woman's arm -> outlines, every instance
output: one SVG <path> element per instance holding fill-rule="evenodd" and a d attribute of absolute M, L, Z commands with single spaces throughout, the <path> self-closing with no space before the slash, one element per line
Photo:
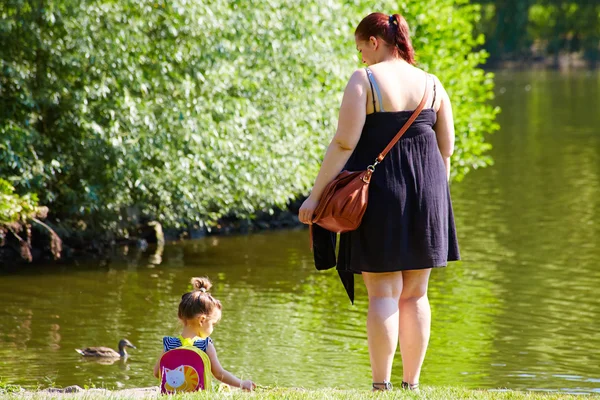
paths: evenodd
<path fill-rule="evenodd" d="M 361 68 L 353 73 L 345 89 L 339 114 L 338 125 L 335 135 L 329 145 L 309 198 L 305 201 L 300 210 L 299 215 L 300 222 L 311 224 L 312 216 L 325 187 L 339 174 L 350 157 L 360 138 L 366 117 L 367 85 L 366 72 Z"/>
<path fill-rule="evenodd" d="M 251 381 L 247 380 L 243 381 L 236 377 L 232 374 L 224 369 L 221 365 L 218 359 L 216 350 L 213 344 L 209 342 L 206 352 L 211 362 L 211 371 L 214 377 L 218 380 L 229 385 L 234 387 L 238 387 L 250 391 L 256 388 L 256 385 Z"/>
<path fill-rule="evenodd" d="M 441 94 L 440 106 L 437 112 L 437 121 L 433 128 L 436 133 L 437 143 L 445 165 L 447 178 L 449 181 L 450 175 L 450 160 L 454 150 L 455 136 L 453 113 L 451 103 L 448 94 L 438 80 L 439 93 Z"/>

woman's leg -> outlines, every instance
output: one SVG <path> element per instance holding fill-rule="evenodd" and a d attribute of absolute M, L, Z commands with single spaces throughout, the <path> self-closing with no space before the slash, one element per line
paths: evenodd
<path fill-rule="evenodd" d="M 369 303 L 367 321 L 367 332 L 373 383 L 379 383 L 390 380 L 392 364 L 398 341 L 398 308 L 400 296 L 402 289 L 402 272 L 384 273 L 369 273 L 363 272 L 362 276 L 368 291 Z"/>
<path fill-rule="evenodd" d="M 415 384 L 419 382 L 421 369 L 427 348 L 430 335 L 431 316 L 431 312 L 427 294 L 428 282 L 431 269 L 417 270 L 403 271 L 403 285 L 399 303 L 399 338 L 403 367 L 403 381 L 411 384 Z"/>

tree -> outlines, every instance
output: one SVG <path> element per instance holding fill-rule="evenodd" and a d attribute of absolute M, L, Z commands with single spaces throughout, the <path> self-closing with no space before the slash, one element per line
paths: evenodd
<path fill-rule="evenodd" d="M 532 44 L 536 42 L 541 46 L 544 54 L 557 56 L 562 52 L 572 53 L 582 51 L 586 59 L 594 63 L 598 60 L 600 43 L 600 5 L 597 1 L 583 0 L 480 0 L 476 2 L 483 5 L 485 22 L 478 24 L 478 30 L 487 36 L 485 47 L 490 51 L 492 59 L 522 59 L 530 55 Z"/>
<path fill-rule="evenodd" d="M 441 78 L 454 102 L 457 128 L 456 177 L 490 162 L 483 136 L 495 130 L 495 110 L 486 103 L 492 96 L 492 77 L 476 67 L 485 61 L 485 52 L 471 52 L 484 38 L 473 36 L 473 24 L 479 17 L 479 8 L 462 0 L 429 0 L 400 5 L 394 2 L 379 2 L 305 1 L 295 4 L 280 0 L 251 2 L 216 0 L 202 3 L 185 0 L 131 1 L 8 0 L 0 4 L 0 62 L 2 66 L 0 76 L 0 171 L 21 193 L 32 192 L 52 210 L 54 218 L 85 221 L 90 228 L 117 230 L 121 225 L 125 208 L 133 206 L 171 227 L 189 223 L 211 223 L 225 215 L 243 217 L 284 205 L 309 190 L 336 122 L 337 110 L 344 84 L 358 64 L 354 51 L 353 28 L 367 13 L 379 9 L 404 13 L 414 29 L 419 64 Z"/>

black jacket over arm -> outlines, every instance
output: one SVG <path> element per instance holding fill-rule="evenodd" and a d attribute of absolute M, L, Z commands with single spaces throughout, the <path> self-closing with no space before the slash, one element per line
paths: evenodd
<path fill-rule="evenodd" d="M 336 248 L 337 234 L 327 230 L 315 224 L 311 226 L 313 238 L 313 249 L 315 266 L 317 270 L 326 270 L 335 267 L 337 263 L 336 254 Z M 338 274 L 351 302 L 354 303 L 354 273 L 351 271 L 338 269 Z"/>

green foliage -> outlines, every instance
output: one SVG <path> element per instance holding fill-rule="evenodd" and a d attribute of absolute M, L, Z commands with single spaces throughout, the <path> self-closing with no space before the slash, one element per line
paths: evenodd
<path fill-rule="evenodd" d="M 13 393 L 17 393 L 21 392 L 22 388 L 20 386 L 7 383 L 1 377 L 0 379 L 0 394 L 4 395 Z"/>
<path fill-rule="evenodd" d="M 553 55 L 563 52 L 583 52 L 585 58 L 596 63 L 600 58 L 600 3 L 592 1 L 558 0 L 475 0 L 476 3 L 483 4 L 485 12 L 483 16 L 486 21 L 478 26 L 477 30 L 484 33 L 487 38 L 486 47 L 494 59 L 509 58 L 520 58 L 531 56 L 531 47 L 533 43 L 545 55 Z"/>
<path fill-rule="evenodd" d="M 495 130 L 495 111 L 487 104 L 492 92 L 492 77 L 476 68 L 487 56 L 471 50 L 484 40 L 471 34 L 480 11 L 465 0 L 426 0 L 410 3 L 327 0 L 292 3 L 281 0 L 250 2 L 217 0 L 205 2 L 154 0 L 131 1 L 9 0 L 0 3 L 0 176 L 6 177 L 21 192 L 33 192 L 60 218 L 83 219 L 91 226 L 116 229 L 125 208 L 132 206 L 172 227 L 196 221 L 210 223 L 225 215 L 244 217 L 285 204 L 310 190 L 326 146 L 335 129 L 337 111 L 344 85 L 358 63 L 353 37 L 354 27 L 367 13 L 378 10 L 405 14 L 415 34 L 414 40 L 420 64 L 443 81 L 454 103 L 457 130 L 456 177 L 490 162 L 482 136 Z"/>
<path fill-rule="evenodd" d="M 529 11 L 529 27 L 528 32 L 529 36 L 547 42 L 547 51 L 552 54 L 562 51 L 575 52 L 583 50 L 588 58 L 598 60 L 600 41 L 600 4 L 592 2 L 582 2 L 555 0 L 543 0 L 531 7 Z"/>
<path fill-rule="evenodd" d="M 14 193 L 14 187 L 9 183 L 3 179 L 0 178 L 0 226 L 23 221 L 34 216 L 37 211 L 37 196 L 34 194 L 29 194 L 22 196 L 20 196 Z"/>

